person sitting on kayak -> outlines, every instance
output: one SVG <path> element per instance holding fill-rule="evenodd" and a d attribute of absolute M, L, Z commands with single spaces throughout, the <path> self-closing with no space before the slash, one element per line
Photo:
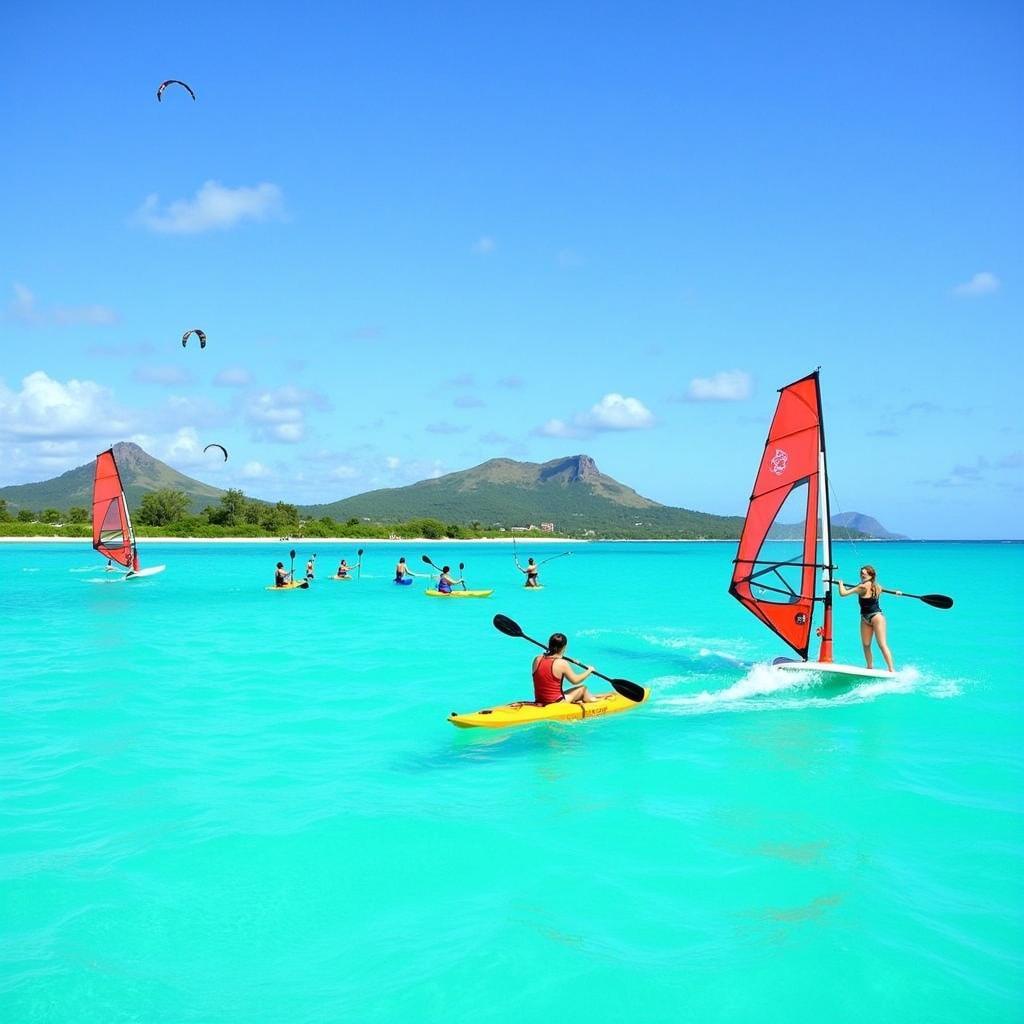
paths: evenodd
<path fill-rule="evenodd" d="M 450 566 L 444 565 L 438 581 L 437 588 L 438 592 L 444 594 L 451 594 L 454 585 L 463 583 L 463 579 L 455 580 L 450 577 Z"/>
<path fill-rule="evenodd" d="M 353 569 L 358 568 L 361 563 L 357 563 L 353 566 L 349 566 L 346 559 L 342 558 L 338 567 L 337 574 L 337 578 L 348 578 L 350 570 Z"/>
<path fill-rule="evenodd" d="M 281 587 L 292 581 L 292 573 L 284 569 L 283 563 L 278 561 L 275 572 L 275 587 Z"/>
<path fill-rule="evenodd" d="M 526 575 L 525 587 L 539 587 L 539 568 L 535 563 L 535 559 L 529 556 L 527 565 L 525 568 L 516 560 L 516 566 L 520 571 Z"/>
<path fill-rule="evenodd" d="M 394 582 L 399 584 L 405 582 L 407 578 L 414 578 L 417 574 L 412 573 L 407 566 L 405 557 L 400 557 L 395 568 L 395 577 Z"/>
<path fill-rule="evenodd" d="M 594 671 L 593 667 L 587 667 L 581 674 L 576 675 L 563 655 L 567 645 L 567 637 L 561 633 L 553 633 L 550 637 L 546 652 L 536 657 L 533 662 L 532 672 L 534 686 L 535 702 L 542 706 L 563 701 L 574 703 L 590 703 L 600 700 L 582 684 Z M 569 690 L 563 690 L 565 679 L 573 684 Z"/>

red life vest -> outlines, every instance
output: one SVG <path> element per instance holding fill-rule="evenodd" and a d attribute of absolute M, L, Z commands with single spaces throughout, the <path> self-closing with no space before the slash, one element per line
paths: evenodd
<path fill-rule="evenodd" d="M 538 704 L 546 705 L 558 702 L 564 699 L 562 689 L 562 682 L 554 676 L 553 663 L 560 655 L 542 655 L 533 671 L 533 679 L 535 694 L 535 700 Z"/>

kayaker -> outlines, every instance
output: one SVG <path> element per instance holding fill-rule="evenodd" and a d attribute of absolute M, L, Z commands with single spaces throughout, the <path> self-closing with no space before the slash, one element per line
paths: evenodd
<path fill-rule="evenodd" d="M 529 557 L 526 568 L 522 566 L 517 559 L 515 563 L 520 572 L 526 575 L 525 587 L 539 587 L 539 567 L 537 566 L 533 557 Z"/>
<path fill-rule="evenodd" d="M 550 636 L 547 651 L 534 659 L 532 668 L 535 702 L 541 706 L 564 701 L 575 703 L 590 703 L 601 699 L 591 694 L 583 683 L 594 671 L 593 667 L 586 667 L 585 671 L 578 675 L 574 673 L 568 661 L 563 657 L 567 644 L 567 637 L 561 633 L 554 633 Z M 567 679 L 573 685 L 567 690 L 562 689 Z"/>
<path fill-rule="evenodd" d="M 357 562 L 354 566 L 349 566 L 346 559 L 342 558 L 338 567 L 337 574 L 338 578 L 348 578 L 350 570 L 353 569 L 358 568 L 361 563 Z"/>
<path fill-rule="evenodd" d="M 446 594 L 451 593 L 455 584 L 463 584 L 463 579 L 456 580 L 452 579 L 450 566 L 444 565 L 442 569 L 437 586 L 437 590 L 441 593 Z"/>
<path fill-rule="evenodd" d="M 885 616 L 880 609 L 879 598 L 883 590 L 877 580 L 876 570 L 870 565 L 864 565 L 860 571 L 860 583 L 851 587 L 837 580 L 840 596 L 845 598 L 854 594 L 858 596 L 860 611 L 860 633 L 867 668 L 873 668 L 872 639 L 876 642 L 890 673 L 895 671 L 892 656 L 887 643 L 887 625 Z M 902 591 L 889 591 L 898 596 L 902 596 Z"/>
<path fill-rule="evenodd" d="M 275 586 L 280 587 L 284 586 L 291 581 L 292 573 L 284 569 L 283 563 L 279 561 L 276 566 L 275 575 Z"/>
<path fill-rule="evenodd" d="M 412 573 L 407 566 L 405 557 L 400 557 L 395 568 L 395 583 L 403 583 L 407 577 L 414 578 L 417 574 Z"/>

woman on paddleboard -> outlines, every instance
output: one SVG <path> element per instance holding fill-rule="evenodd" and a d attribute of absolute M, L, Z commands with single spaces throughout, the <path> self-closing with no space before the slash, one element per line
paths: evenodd
<path fill-rule="evenodd" d="M 526 567 L 521 566 L 517 558 L 515 563 L 520 572 L 526 575 L 525 587 L 539 587 L 539 567 L 537 566 L 533 557 L 529 557 L 528 562 Z"/>
<path fill-rule="evenodd" d="M 594 671 L 593 667 L 588 667 L 577 676 L 563 656 L 567 643 L 567 637 L 561 633 L 554 633 L 550 636 L 547 649 L 544 654 L 539 655 L 534 659 L 532 669 L 535 699 L 536 704 L 545 705 L 564 701 L 571 703 L 590 703 L 599 700 L 582 684 Z M 563 690 L 565 679 L 573 685 L 567 690 Z"/>
<path fill-rule="evenodd" d="M 857 594 L 860 607 L 860 631 L 866 666 L 869 669 L 873 668 L 872 639 L 876 642 L 890 672 L 895 672 L 892 656 L 887 644 L 887 626 L 885 617 L 880 608 L 879 599 L 883 589 L 878 583 L 874 567 L 865 564 L 860 571 L 860 583 L 850 588 L 844 582 L 836 580 L 842 598 Z M 902 591 L 890 591 L 895 595 L 902 596 Z"/>

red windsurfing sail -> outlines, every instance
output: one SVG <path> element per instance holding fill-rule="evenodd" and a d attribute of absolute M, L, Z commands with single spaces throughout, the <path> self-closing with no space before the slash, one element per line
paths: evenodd
<path fill-rule="evenodd" d="M 816 569 L 823 568 L 817 559 L 819 496 L 825 493 L 825 483 L 820 477 L 823 449 L 818 371 L 780 389 L 780 397 L 758 469 L 734 565 L 730 593 L 803 657 L 807 658 L 815 597 Z"/>
<path fill-rule="evenodd" d="M 130 569 L 139 569 L 135 541 L 123 488 L 113 453 L 111 448 L 97 456 L 94 479 L 92 524 L 94 550 Z"/>

